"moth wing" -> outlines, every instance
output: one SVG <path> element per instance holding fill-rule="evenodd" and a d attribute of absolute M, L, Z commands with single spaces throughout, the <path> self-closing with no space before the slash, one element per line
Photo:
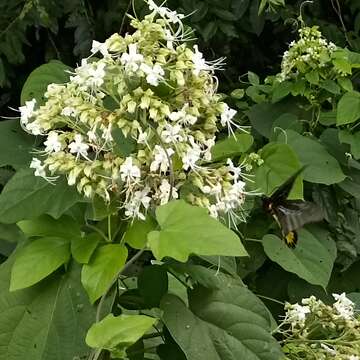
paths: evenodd
<path fill-rule="evenodd" d="M 304 201 L 298 200 L 290 200 L 284 202 L 273 209 L 276 217 L 277 221 L 280 225 L 284 234 L 287 234 L 302 227 L 304 225 L 308 223 L 316 222 L 321 221 L 324 217 L 322 212 L 320 208 L 315 204 L 311 202 Z"/>

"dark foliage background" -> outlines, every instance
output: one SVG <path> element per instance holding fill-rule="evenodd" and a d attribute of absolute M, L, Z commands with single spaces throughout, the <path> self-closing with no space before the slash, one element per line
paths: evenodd
<path fill-rule="evenodd" d="M 105 0 L 100 2 L 91 0 L 15 0 L 11 1 L 0 0 L 0 114 L 5 115 L 13 115 L 7 108 L 18 106 L 20 90 L 28 74 L 38 66 L 52 59 L 57 59 L 72 67 L 83 57 L 88 56 L 93 38 L 102 41 L 111 34 L 118 31 L 125 33 L 128 29 L 128 18 L 123 16 L 127 11 L 132 15 L 135 11 L 139 17 L 146 11 L 142 0 L 135 0 L 134 9 L 128 0 Z M 227 91 L 237 86 L 239 82 L 239 75 L 251 71 L 261 75 L 274 73 L 278 70 L 281 56 L 288 44 L 294 37 L 299 24 L 299 10 L 303 1 L 288 0 L 285 7 L 277 8 L 277 12 L 265 12 L 258 16 L 259 0 L 168 0 L 168 6 L 189 15 L 185 21 L 195 29 L 202 49 L 210 59 L 226 55 L 227 61 L 226 71 L 220 74 L 222 90 Z M 340 46 L 348 46 L 355 50 L 360 50 L 360 3 L 356 0 L 316 0 L 312 3 L 304 3 L 302 13 L 304 21 L 309 25 L 318 24 L 327 38 Z"/>

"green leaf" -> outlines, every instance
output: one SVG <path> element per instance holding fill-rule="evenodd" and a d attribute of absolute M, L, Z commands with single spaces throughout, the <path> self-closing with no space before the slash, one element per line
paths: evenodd
<path fill-rule="evenodd" d="M 321 113 L 320 111 L 319 121 L 321 125 L 328 126 L 335 125 L 336 123 L 336 115 L 337 115 L 335 111 L 328 111 L 326 112 L 322 111 Z"/>
<path fill-rule="evenodd" d="M 279 101 L 288 95 L 291 91 L 293 86 L 292 82 L 288 81 L 284 81 L 278 84 L 277 84 L 273 92 L 272 97 L 272 103 L 275 103 Z"/>
<path fill-rule="evenodd" d="M 128 255 L 126 247 L 118 244 L 109 244 L 98 248 L 92 257 L 90 263 L 83 265 L 81 276 L 81 281 L 88 294 L 91 303 L 93 303 L 104 294 L 115 278 L 124 266 Z"/>
<path fill-rule="evenodd" d="M 322 82 L 321 81 L 320 87 L 326 90 L 331 93 L 336 95 L 340 94 L 340 89 L 339 85 L 333 80 L 327 79 Z"/>
<path fill-rule="evenodd" d="M 157 227 L 157 221 L 148 214 L 145 220 L 135 219 L 130 225 L 124 236 L 124 242 L 128 244 L 133 248 L 140 249 L 144 248 L 147 242 L 147 237 L 148 233 L 156 229 Z"/>
<path fill-rule="evenodd" d="M 260 84 L 260 80 L 257 74 L 254 73 L 250 71 L 249 70 L 247 74 L 248 76 L 248 81 L 249 81 L 251 85 L 256 86 Z"/>
<path fill-rule="evenodd" d="M 304 180 L 315 183 L 320 183 L 328 185 L 341 182 L 346 178 L 337 160 L 329 154 L 323 145 L 315 139 L 303 136 L 292 130 L 286 130 L 286 137 L 281 134 L 279 135 L 278 140 L 283 140 L 280 142 L 285 142 L 290 145 L 297 155 L 303 165 L 307 165 L 303 174 Z"/>
<path fill-rule="evenodd" d="M 236 89 L 231 92 L 230 96 L 235 99 L 239 99 L 238 100 L 243 98 L 245 94 L 245 93 L 244 89 Z"/>
<path fill-rule="evenodd" d="M 284 114 L 289 113 L 294 115 L 301 119 L 305 119 L 309 118 L 309 113 L 300 108 L 298 103 L 290 97 L 288 97 L 279 102 L 273 104 L 265 103 L 257 104 L 252 106 L 248 114 L 251 124 L 255 129 L 259 133 L 265 137 L 270 138 L 273 125 L 274 121 Z"/>
<path fill-rule="evenodd" d="M 27 135 L 21 127 L 18 121 L 14 120 L 6 120 L 0 122 L 0 167 L 7 165 L 9 165 L 16 169 L 20 168 L 29 163 L 32 157 L 31 151 L 34 144 L 34 137 Z"/>
<path fill-rule="evenodd" d="M 50 236 L 61 237 L 70 241 L 74 237 L 80 237 L 80 228 L 78 224 L 74 220 L 74 219 L 68 216 L 62 216 L 58 219 L 55 219 L 47 215 L 43 215 L 33 220 L 24 220 L 17 223 L 17 224 L 23 232 L 25 234 L 29 237 L 36 236 Z"/>
<path fill-rule="evenodd" d="M 132 139 L 128 137 L 125 137 L 121 129 L 117 127 L 113 129 L 112 134 L 115 143 L 114 150 L 115 154 L 116 154 L 122 157 L 126 157 L 130 155 L 134 150 L 136 147 L 136 142 Z"/>
<path fill-rule="evenodd" d="M 218 141 L 211 149 L 212 159 L 214 161 L 229 157 L 233 157 L 241 154 L 245 152 L 252 146 L 254 139 L 250 134 L 237 132 L 235 134 L 236 140 L 233 135 L 223 140 Z"/>
<path fill-rule="evenodd" d="M 339 139 L 341 143 L 344 143 L 349 144 L 351 149 L 351 153 L 356 160 L 360 160 L 360 131 L 357 132 L 352 134 L 349 131 L 345 130 L 341 130 L 339 133 Z"/>
<path fill-rule="evenodd" d="M 146 266 L 138 278 L 138 287 L 140 295 L 142 296 L 147 306 L 151 308 L 155 307 L 159 307 L 160 302 L 162 297 L 168 292 L 168 278 L 166 269 L 162 266 L 156 265 Z"/>
<path fill-rule="evenodd" d="M 319 75 L 318 71 L 314 70 L 310 72 L 308 72 L 305 74 L 305 78 L 307 79 L 310 84 L 315 84 L 316 86 L 319 82 Z"/>
<path fill-rule="evenodd" d="M 353 91 L 345 93 L 339 101 L 337 109 L 337 120 L 336 122 L 338 126 L 352 123 L 356 121 L 356 120 L 360 118 L 360 93 Z"/>
<path fill-rule="evenodd" d="M 203 38 L 205 42 L 207 42 L 212 38 L 214 37 L 217 31 L 218 27 L 216 22 L 215 21 L 211 21 L 207 23 L 207 25 L 203 28 L 199 29 L 199 31 Z"/>
<path fill-rule="evenodd" d="M 72 238 L 71 243 L 71 251 L 72 255 L 77 262 L 81 264 L 87 264 L 98 245 L 101 240 L 100 234 L 95 233 L 85 235 L 84 237 L 79 236 Z"/>
<path fill-rule="evenodd" d="M 35 284 L 49 275 L 62 265 L 68 261 L 70 257 L 69 241 L 65 239 L 57 237 L 45 237 L 33 241 L 17 252 L 11 275 L 10 291 L 13 291 L 25 288 Z"/>
<path fill-rule="evenodd" d="M 290 249 L 282 239 L 274 235 L 265 235 L 263 239 L 263 244 L 265 252 L 270 259 L 278 264 L 284 269 L 295 274 L 312 284 L 321 286 L 325 289 L 329 281 L 331 273 L 336 256 L 336 250 L 335 243 L 326 236 L 317 236 L 306 229 L 302 229 L 298 231 L 299 238 L 298 243 L 295 249 Z"/>
<path fill-rule="evenodd" d="M 160 260 L 167 256 L 171 257 L 179 261 L 184 262 L 187 260 L 190 254 L 205 255 L 246 256 L 247 253 L 236 234 L 216 220 L 208 215 L 206 209 L 190 205 L 182 200 L 177 200 L 156 208 L 156 217 L 161 228 L 161 231 L 153 231 L 148 234 L 148 243 L 155 257 Z"/>
<path fill-rule="evenodd" d="M 270 138 L 271 141 L 275 141 L 277 138 L 279 134 L 283 132 L 283 130 L 291 129 L 297 132 L 301 133 L 303 128 L 303 127 L 296 115 L 288 113 L 286 113 L 277 118 L 273 123 Z"/>
<path fill-rule="evenodd" d="M 269 143 L 260 150 L 260 155 L 264 162 L 256 171 L 255 176 L 255 183 L 257 188 L 267 196 L 271 195 L 275 189 L 281 185 L 298 170 L 302 167 L 295 153 L 289 145 L 285 144 Z M 299 176 L 295 181 L 293 188 L 289 195 L 290 199 L 303 199 L 303 186 L 301 177 Z"/>
<path fill-rule="evenodd" d="M 48 63 L 40 66 L 31 72 L 24 85 L 22 89 L 21 96 L 21 103 L 23 106 L 24 102 L 35 98 L 39 105 L 45 102 L 44 94 L 49 84 L 54 83 L 59 84 L 67 82 L 69 80 L 70 74 L 66 71 L 72 71 L 72 68 L 68 66 L 57 60 L 53 60 Z"/>
<path fill-rule="evenodd" d="M 233 21 L 237 20 L 237 18 L 233 13 L 229 11 L 224 9 L 211 7 L 210 10 L 213 14 L 214 14 L 219 18 L 226 21 Z"/>
<path fill-rule="evenodd" d="M 27 289 L 9 292 L 10 272 L 14 256 L 0 266 L 0 272 L 0 360 L 50 360 L 86 358 L 90 350 L 86 345 L 84 340 L 86 332 L 92 323 L 95 316 L 95 308 L 91 306 L 79 280 L 80 274 L 78 266 L 70 266 L 66 274 L 54 274 L 49 279 Z"/>
<path fill-rule="evenodd" d="M 86 342 L 91 348 L 104 349 L 111 351 L 115 350 L 117 356 L 124 356 L 126 349 L 137 341 L 156 323 L 157 319 L 142 315 L 121 315 L 116 317 L 110 313 L 101 321 L 92 325 L 87 334 L 86 338 Z"/>
<path fill-rule="evenodd" d="M 48 214 L 55 218 L 58 218 L 73 205 L 83 199 L 75 189 L 68 186 L 64 180 L 57 181 L 56 185 L 52 185 L 41 178 L 34 176 L 32 169 L 24 169 L 18 171 L 10 180 L 6 185 L 0 195 L 0 221 L 4 223 L 15 223 L 21 220 L 26 219 L 34 218 L 44 214 Z"/>
<path fill-rule="evenodd" d="M 163 320 L 167 328 L 186 356 L 187 360 L 220 360 L 235 359 L 258 360 L 279 360 L 282 356 L 280 348 L 275 339 L 270 336 L 270 320 L 267 310 L 260 300 L 246 288 L 240 285 L 233 285 L 217 290 L 211 290 L 198 286 L 189 293 L 190 310 L 177 296 L 167 294 L 162 301 L 161 308 L 164 312 Z"/>

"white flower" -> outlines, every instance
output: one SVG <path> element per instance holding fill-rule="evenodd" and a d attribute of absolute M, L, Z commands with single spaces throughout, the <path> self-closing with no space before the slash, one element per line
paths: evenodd
<path fill-rule="evenodd" d="M 330 347 L 325 344 L 320 343 L 322 344 L 320 344 L 321 348 L 322 348 L 328 353 L 333 356 L 335 356 L 337 353 L 335 349 L 334 351 L 334 349 Z"/>
<path fill-rule="evenodd" d="M 165 37 L 165 41 L 166 39 L 167 43 L 166 45 L 168 49 L 173 50 L 174 50 L 173 42 L 175 41 L 175 37 L 171 32 L 169 29 L 165 29 L 164 31 Z"/>
<path fill-rule="evenodd" d="M 124 162 L 120 167 L 120 174 L 122 181 L 127 182 L 135 181 L 136 182 L 141 176 L 141 172 L 139 167 L 135 165 L 133 165 L 133 161 L 132 157 L 127 157 Z"/>
<path fill-rule="evenodd" d="M 198 46 L 196 45 L 193 46 L 193 47 L 195 51 L 192 56 L 192 60 L 194 65 L 193 74 L 196 76 L 198 76 L 202 70 L 209 71 L 215 70 L 214 69 L 214 67 L 206 63 L 205 59 L 203 58 L 203 54 L 198 50 Z"/>
<path fill-rule="evenodd" d="M 231 159 L 227 159 L 227 166 L 230 173 L 231 171 L 231 173 L 233 177 L 234 181 L 237 181 L 239 178 L 241 174 L 241 168 L 239 167 L 234 166 L 234 165 Z"/>
<path fill-rule="evenodd" d="M 184 14 L 179 14 L 175 11 L 172 11 L 165 7 L 160 6 L 156 5 L 154 1 L 152 0 L 147 0 L 148 4 L 150 10 L 155 12 L 159 14 L 161 17 L 165 17 L 167 18 L 169 22 L 176 23 L 180 23 L 182 18 L 184 18 Z"/>
<path fill-rule="evenodd" d="M 158 86 L 159 82 L 159 81 L 163 79 L 164 71 L 160 65 L 156 64 L 152 67 L 144 63 L 140 65 L 140 69 L 146 74 L 146 80 L 149 84 L 154 86 Z"/>
<path fill-rule="evenodd" d="M 181 110 L 172 112 L 168 116 L 171 121 L 178 122 L 186 126 L 187 125 L 194 125 L 197 121 L 197 117 L 189 114 L 187 114 L 186 109 L 188 108 L 188 104 L 185 104 Z"/>
<path fill-rule="evenodd" d="M 43 177 L 43 178 L 46 177 L 45 166 L 43 165 L 42 164 L 40 160 L 36 158 L 33 158 L 30 164 L 30 168 L 35 169 L 34 175 L 36 176 Z"/>
<path fill-rule="evenodd" d="M 71 107 L 64 107 L 61 112 L 61 115 L 68 116 L 76 116 L 78 112 L 77 110 Z"/>
<path fill-rule="evenodd" d="M 161 133 L 161 137 L 165 143 L 173 143 L 180 142 L 184 140 L 182 134 L 181 136 L 181 132 L 183 132 L 183 130 L 181 126 L 177 124 L 174 125 L 166 124 L 163 131 Z"/>
<path fill-rule="evenodd" d="M 33 99 L 29 101 L 26 101 L 24 106 L 19 107 L 21 123 L 24 125 L 28 124 L 29 119 L 33 116 L 36 103 L 36 99 Z"/>
<path fill-rule="evenodd" d="M 126 70 L 130 71 L 135 72 L 139 69 L 140 65 L 139 65 L 143 60 L 143 55 L 137 53 L 137 44 L 130 44 L 128 45 L 129 53 L 123 53 L 120 60 L 123 65 L 125 65 Z"/>
<path fill-rule="evenodd" d="M 199 146 L 195 144 L 192 144 L 192 147 L 190 147 L 182 158 L 183 168 L 184 170 L 188 170 L 189 168 L 194 169 L 196 168 L 196 162 L 200 159 L 201 155 L 201 150 Z"/>
<path fill-rule="evenodd" d="M 162 179 L 161 185 L 160 185 L 157 193 L 157 197 L 160 201 L 161 206 L 162 205 L 166 204 L 169 200 L 171 186 L 167 179 Z M 178 197 L 177 189 L 174 186 L 172 189 L 172 199 L 177 199 Z"/>
<path fill-rule="evenodd" d="M 218 210 L 216 205 L 214 204 L 213 204 L 208 207 L 208 208 L 210 216 L 212 216 L 214 218 L 218 218 Z"/>
<path fill-rule="evenodd" d="M 309 306 L 302 306 L 297 303 L 292 305 L 291 305 L 290 309 L 287 312 L 287 316 L 292 325 L 294 326 L 298 324 L 301 326 L 303 326 L 305 322 L 306 318 L 306 314 L 310 313 L 310 309 Z"/>
<path fill-rule="evenodd" d="M 28 123 L 25 125 L 25 129 L 31 133 L 33 135 L 44 135 L 43 130 L 40 125 L 37 121 L 32 121 L 34 122 Z"/>
<path fill-rule="evenodd" d="M 104 82 L 104 78 L 106 74 L 105 69 L 106 64 L 102 62 L 100 62 L 95 65 L 97 66 L 92 66 L 90 67 L 88 72 L 89 74 L 89 78 L 90 86 L 94 86 L 97 87 L 101 86 Z"/>
<path fill-rule="evenodd" d="M 51 131 L 48 135 L 47 139 L 44 143 L 46 152 L 58 152 L 60 151 L 62 147 L 62 143 L 59 140 L 59 135 L 55 131 Z"/>
<path fill-rule="evenodd" d="M 149 187 L 145 187 L 143 190 L 139 190 L 135 192 L 128 202 L 126 202 L 124 206 L 125 210 L 125 216 L 133 218 L 140 218 L 141 220 L 145 220 L 145 213 L 142 212 L 141 211 L 141 207 L 142 205 L 145 210 L 146 211 L 149 207 L 151 201 L 151 197 L 147 195 L 151 192 Z"/>
<path fill-rule="evenodd" d="M 230 133 L 234 135 L 234 133 L 232 129 L 232 126 L 239 128 L 239 126 L 232 121 L 237 112 L 236 110 L 232 109 L 226 104 L 224 104 L 224 109 L 221 115 L 221 119 L 220 121 L 222 126 L 227 126 L 229 135 Z"/>
<path fill-rule="evenodd" d="M 96 142 L 98 139 L 96 131 L 96 126 L 87 132 L 87 136 L 90 142 Z"/>
<path fill-rule="evenodd" d="M 108 55 L 108 48 L 106 44 L 107 43 L 102 43 L 95 40 L 93 40 L 92 44 L 91 53 L 94 54 L 98 52 L 100 52 L 104 57 Z"/>
<path fill-rule="evenodd" d="M 144 132 L 143 133 L 141 129 L 140 128 L 139 133 L 137 139 L 136 139 L 138 144 L 147 144 L 148 133 L 146 131 Z"/>
<path fill-rule="evenodd" d="M 212 157 L 211 148 L 215 145 L 215 141 L 216 137 L 213 137 L 213 138 L 206 140 L 204 144 L 206 147 L 206 148 L 203 155 L 205 161 L 211 161 Z"/>
<path fill-rule="evenodd" d="M 155 172 L 159 170 L 160 168 L 160 172 L 166 172 L 168 169 L 170 164 L 169 163 L 169 158 L 174 154 L 174 150 L 170 148 L 166 149 L 166 151 L 160 146 L 159 145 L 155 145 L 154 152 L 154 159 L 150 166 L 150 170 L 151 172 Z"/>
<path fill-rule="evenodd" d="M 351 300 L 347 298 L 345 293 L 341 293 L 343 294 L 332 294 L 336 301 L 333 305 L 333 306 L 341 317 L 348 320 L 352 319 L 354 315 L 354 304 Z"/>
<path fill-rule="evenodd" d="M 360 358 L 359 357 L 354 355 L 350 355 L 348 359 L 349 360 L 360 360 Z"/>
<path fill-rule="evenodd" d="M 71 153 L 76 153 L 78 157 L 80 155 L 81 155 L 85 157 L 87 156 L 87 151 L 89 147 L 90 146 L 83 142 L 82 135 L 78 134 L 75 134 L 74 139 L 74 141 L 68 145 L 68 149 L 69 148 Z"/>

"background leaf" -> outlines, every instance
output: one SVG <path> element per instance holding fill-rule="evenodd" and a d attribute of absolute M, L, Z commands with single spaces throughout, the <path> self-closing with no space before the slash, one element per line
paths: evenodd
<path fill-rule="evenodd" d="M 38 282 L 43 279 L 69 260 L 70 256 L 70 245 L 69 240 L 57 237 L 44 237 L 33 241 L 17 252 L 11 274 L 10 291 L 12 291 L 28 287 Z"/>
<path fill-rule="evenodd" d="M 295 249 L 290 249 L 282 239 L 274 235 L 265 235 L 263 239 L 263 244 L 265 252 L 270 259 L 278 264 L 287 271 L 294 273 L 312 284 L 321 286 L 325 289 L 328 284 L 336 256 L 336 250 L 335 245 L 332 240 L 323 237 L 317 237 L 309 231 L 301 228 L 298 232 L 299 241 Z"/>
<path fill-rule="evenodd" d="M 74 204 L 82 200 L 80 194 L 73 188 L 69 187 L 65 181 L 60 179 L 53 185 L 38 177 L 34 177 L 32 169 L 24 169 L 18 171 L 5 186 L 0 196 L 0 222 L 7 223 L 15 223 L 21 220 L 34 218 L 44 214 L 48 214 L 57 219 Z"/>
<path fill-rule="evenodd" d="M 259 360 L 278 360 L 281 356 L 280 348 L 270 334 L 269 316 L 265 307 L 249 290 L 242 286 L 233 285 L 217 291 L 209 290 L 199 286 L 189 293 L 190 310 L 178 297 L 171 295 L 164 296 L 161 307 L 164 312 L 163 321 L 174 339 L 185 353 L 187 360 L 225 360 L 231 358 L 236 359 Z"/>
<path fill-rule="evenodd" d="M 337 117 L 336 122 L 338 126 L 352 123 L 360 118 L 360 93 L 354 91 L 352 92 L 348 92 L 343 95 L 338 104 L 337 113 Z"/>
<path fill-rule="evenodd" d="M 52 83 L 60 84 L 68 81 L 70 76 L 69 71 L 72 71 L 72 68 L 68 66 L 57 60 L 53 60 L 46 64 L 42 65 L 32 71 L 28 78 L 23 86 L 21 94 L 21 104 L 23 105 L 25 102 L 34 98 L 36 99 L 38 104 L 42 104 L 45 100 L 44 95 L 48 85 Z"/>
<path fill-rule="evenodd" d="M 88 354 L 89 350 L 84 341 L 85 335 L 95 316 L 95 309 L 90 304 L 85 293 L 81 287 L 79 280 L 79 267 L 70 265 L 68 274 L 59 274 L 51 276 L 48 280 L 30 288 L 9 293 L 10 270 L 12 266 L 13 257 L 0 266 L 0 360 L 18 360 L 22 359 L 33 360 L 48 360 L 71 359 L 79 358 Z"/>

